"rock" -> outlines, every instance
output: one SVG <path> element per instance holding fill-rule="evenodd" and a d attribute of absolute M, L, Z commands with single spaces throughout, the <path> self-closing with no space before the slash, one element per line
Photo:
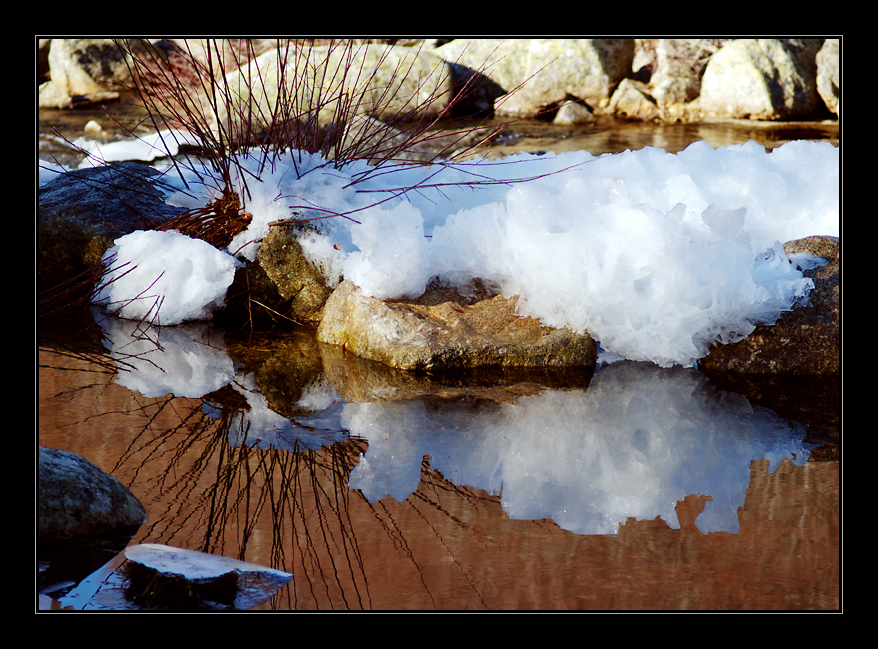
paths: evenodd
<path fill-rule="evenodd" d="M 283 303 L 278 305 L 282 313 L 297 321 L 316 322 L 320 320 L 320 311 L 332 292 L 326 285 L 326 279 L 320 270 L 306 258 L 297 239 L 297 232 L 302 230 L 292 225 L 271 228 L 261 244 L 257 254 L 257 259 L 260 265 L 274 285 Z"/>
<path fill-rule="evenodd" d="M 730 39 L 658 39 L 655 46 L 655 70 L 650 79 L 650 93 L 660 107 L 689 103 L 699 96 L 704 70 L 710 57 L 722 47 Z"/>
<path fill-rule="evenodd" d="M 39 447 L 39 465 L 38 526 L 40 543 L 67 538 L 102 534 L 122 528 L 138 526 L 146 520 L 146 510 L 124 485 L 84 458 L 66 451 Z"/>
<path fill-rule="evenodd" d="M 649 76 L 648 93 L 650 100 L 656 104 L 662 121 L 669 122 L 681 121 L 685 122 L 698 121 L 701 117 L 699 101 L 704 70 L 711 56 L 723 46 L 730 39 L 656 39 L 654 45 L 654 72 Z"/>
<path fill-rule="evenodd" d="M 195 610 L 244 610 L 252 608 L 266 601 L 293 578 L 292 574 L 251 563 L 205 553 L 157 544 L 142 544 L 125 548 L 126 563 L 125 569 L 129 582 L 126 592 L 128 598 L 146 607 L 180 611 Z"/>
<path fill-rule="evenodd" d="M 52 39 L 49 45 L 48 60 L 50 80 L 41 85 L 39 91 L 39 106 L 49 108 L 68 108 L 77 103 L 103 101 L 120 97 L 118 84 L 130 81 L 131 77 L 125 54 L 113 39 Z"/>
<path fill-rule="evenodd" d="M 43 83 L 50 79 L 49 53 L 52 39 L 42 38 L 37 40 L 37 60 L 38 64 L 37 69 L 37 79 L 38 83 Z"/>
<path fill-rule="evenodd" d="M 808 297 L 807 303 L 783 314 L 773 326 L 760 325 L 745 339 L 736 343 L 714 347 L 700 363 L 704 370 L 761 374 L 789 374 L 838 375 L 840 362 L 840 249 L 838 237 L 815 236 L 788 242 L 783 246 L 786 254 L 805 253 L 827 259 L 827 264 L 804 272 L 805 276 L 813 278 L 815 286 Z"/>
<path fill-rule="evenodd" d="M 334 123 L 337 110 L 347 117 L 352 114 L 367 115 L 378 120 L 437 116 L 448 106 L 452 98 L 452 77 L 450 67 L 433 53 L 413 48 L 374 43 L 345 46 L 317 45 L 268 51 L 241 68 L 226 75 L 225 84 L 233 98 L 229 106 L 220 106 L 216 118 L 219 122 L 230 121 L 228 115 L 248 115 L 253 133 L 266 131 L 277 104 L 279 94 L 283 94 L 288 109 L 307 118 L 316 117 L 316 122 L 326 131 L 324 138 L 339 137 L 346 125 Z M 339 97 L 355 102 L 350 109 L 339 106 Z M 231 132 L 242 132 L 240 125 L 233 125 Z"/>
<path fill-rule="evenodd" d="M 555 125 L 567 125 L 590 124 L 596 122 L 596 118 L 586 105 L 577 101 L 569 101 L 561 105 L 553 121 Z"/>
<path fill-rule="evenodd" d="M 634 54 L 634 39 L 456 39 L 434 50 L 447 61 L 459 63 L 475 70 L 480 70 L 507 93 L 495 103 L 495 112 L 500 115 L 524 117 L 549 107 L 557 106 L 573 97 L 586 103 L 595 111 L 607 108 L 611 91 L 623 78 L 630 75 Z"/>
<path fill-rule="evenodd" d="M 111 247 L 116 239 L 135 230 L 150 229 L 181 213 L 185 209 L 166 205 L 162 191 L 156 185 L 162 173 L 147 165 L 134 162 L 124 162 L 107 166 L 73 171 L 61 175 L 38 189 L 38 273 L 41 286 L 52 286 L 77 275 L 99 263 L 105 251 Z"/>
<path fill-rule="evenodd" d="M 515 314 L 516 296 L 508 299 L 498 295 L 468 300 L 452 289 L 433 283 L 420 299 L 413 301 L 384 301 L 364 295 L 351 281 L 343 281 L 327 301 L 317 335 L 320 342 L 338 345 L 357 356 L 380 362 L 396 368 L 410 370 L 434 370 L 456 368 L 499 367 L 592 367 L 596 359 L 595 343 L 590 336 L 576 334 L 569 330 L 542 326 L 536 318 L 521 318 Z"/>
<path fill-rule="evenodd" d="M 511 403 L 520 396 L 537 394 L 546 389 L 587 389 L 595 368 L 569 367 L 551 368 L 525 368 L 493 367 L 432 373 L 414 372 L 393 368 L 385 364 L 351 356 L 337 346 L 320 343 L 319 347 L 322 360 L 322 372 L 341 398 L 348 403 L 382 402 L 424 397 L 442 399 L 480 399 L 503 403 Z"/>
<path fill-rule="evenodd" d="M 614 114 L 625 118 L 647 121 L 660 117 L 660 112 L 645 83 L 631 79 L 623 79 L 614 93 L 610 102 L 609 111 Z"/>
<path fill-rule="evenodd" d="M 816 78 L 817 74 L 816 55 L 823 42 L 821 39 L 739 39 L 727 44 L 709 59 L 702 82 L 700 100 L 701 109 L 705 117 L 744 118 L 770 120 L 788 119 L 812 114 L 817 105 Z"/>
<path fill-rule="evenodd" d="M 816 58 L 817 66 L 817 88 L 820 96 L 829 110 L 837 115 L 840 115 L 840 100 L 839 39 L 827 39 L 823 46 L 818 53 Z"/>

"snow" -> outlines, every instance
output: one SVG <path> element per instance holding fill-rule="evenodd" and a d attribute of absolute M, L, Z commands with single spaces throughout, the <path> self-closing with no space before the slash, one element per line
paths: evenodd
<path fill-rule="evenodd" d="M 754 142 L 715 149 L 699 141 L 676 155 L 654 148 L 596 157 L 586 152 L 541 155 L 521 154 L 496 162 L 481 160 L 447 166 L 374 168 L 358 162 L 338 168 L 311 154 L 293 151 L 267 163 L 252 156 L 241 161 L 246 173 L 235 181 L 254 222 L 222 252 L 212 256 L 196 241 L 168 233 L 162 244 L 145 247 L 142 233 L 118 240 L 114 253 L 143 270 L 139 285 L 133 272 L 108 284 L 108 299 L 115 302 L 137 295 L 163 272 L 164 288 L 153 287 L 149 295 L 164 295 L 160 320 L 163 325 L 206 317 L 221 301 L 234 273 L 234 256 L 252 261 L 271 221 L 306 218 L 319 229 L 301 240 L 305 253 L 326 272 L 330 287 L 345 277 L 378 298 L 416 297 L 435 276 L 459 285 L 476 276 L 495 281 L 505 295 L 520 294 L 519 313 L 539 317 L 545 324 L 589 332 L 609 355 L 669 365 L 693 365 L 715 341 L 730 342 L 746 336 L 757 323 L 772 323 L 813 287 L 798 266 L 812 261 L 797 256 L 792 264 L 780 244 L 806 235 L 839 235 L 839 150 L 828 143 L 796 141 L 769 152 Z M 199 183 L 193 169 L 188 188 L 170 173 L 165 180 L 178 186 L 167 202 L 188 207 L 203 205 L 216 195 L 209 183 Z M 138 300 L 121 315 L 136 319 L 144 316 Z M 520 183 L 504 182 L 533 176 L 540 178 Z"/>
<path fill-rule="evenodd" d="M 178 130 L 165 130 L 160 132 L 112 142 L 105 142 L 87 137 L 79 138 L 73 142 L 74 146 L 89 154 L 80 164 L 78 168 L 85 168 L 102 165 L 108 162 L 115 162 L 131 160 L 150 162 L 159 158 L 176 155 L 181 144 L 199 144 L 188 131 Z"/>
<path fill-rule="evenodd" d="M 119 238 L 102 258 L 109 265 L 95 299 L 96 303 L 128 319 L 145 321 L 164 326 L 208 318 L 214 309 L 222 305 L 227 291 L 241 262 L 228 253 L 218 250 L 209 244 L 172 231 L 137 231 Z"/>
<path fill-rule="evenodd" d="M 369 446 L 350 476 L 349 487 L 359 489 L 371 503 L 389 496 L 402 503 L 420 487 L 422 458 L 428 454 L 430 467 L 456 485 L 467 485 L 500 495 L 502 508 L 513 519 L 529 520 L 551 518 L 561 527 L 578 534 L 615 534 L 628 517 L 644 520 L 662 519 L 673 529 L 679 528 L 675 505 L 691 493 L 712 496 L 695 523 L 702 532 L 739 531 L 738 509 L 743 506 L 750 480 L 750 461 L 765 458 L 772 473 L 784 458 L 801 467 L 810 455 L 803 441 L 804 429 L 790 424 L 770 410 L 752 406 L 743 395 L 715 390 L 698 370 L 683 368 L 660 368 L 652 364 L 623 362 L 605 367 L 595 375 L 587 390 L 548 390 L 507 403 L 490 405 L 474 400 L 449 400 L 440 407 L 421 399 L 345 404 L 341 420 L 352 436 L 366 438 Z"/>
<path fill-rule="evenodd" d="M 150 398 L 172 394 L 179 397 L 200 398 L 229 384 L 235 377 L 234 363 L 223 348 L 210 340 L 201 322 L 175 327 L 143 327 L 136 321 L 119 318 L 99 317 L 97 321 L 103 330 L 102 342 L 120 369 L 115 379 L 116 383 Z"/>

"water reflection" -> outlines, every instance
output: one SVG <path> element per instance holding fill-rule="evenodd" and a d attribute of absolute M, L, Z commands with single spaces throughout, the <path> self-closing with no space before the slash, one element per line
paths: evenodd
<path fill-rule="evenodd" d="M 296 609 L 829 608 L 838 607 L 838 462 L 805 463 L 800 429 L 730 391 L 716 389 L 694 370 L 660 370 L 637 364 L 613 364 L 591 375 L 580 372 L 431 376 L 395 371 L 318 344 L 312 331 L 259 336 L 207 328 L 167 329 L 146 331 L 108 320 L 102 333 L 79 341 L 75 350 L 41 342 L 39 443 L 81 454 L 123 482 L 147 506 L 148 518 L 132 542 L 160 543 L 251 561 L 296 575 L 263 609 Z M 120 584 L 109 564 L 72 589 L 52 592 L 63 606 L 120 609 Z M 168 377 L 182 367 L 209 367 L 229 380 L 189 378 Z M 731 515 L 749 479 L 746 502 Z M 740 529 L 737 533 L 702 533 L 706 529 Z M 190 397 L 163 393 L 173 385 Z M 607 534 L 575 533 L 571 530 L 610 530 Z"/>
<path fill-rule="evenodd" d="M 275 357 L 271 383 L 260 385 L 260 375 L 234 363 L 221 342 L 211 341 L 206 325 L 161 329 L 154 339 L 133 324 L 110 319 L 103 323 L 106 344 L 121 368 L 116 382 L 150 397 L 172 393 L 189 397 L 203 397 L 205 414 L 220 421 L 231 445 L 299 451 L 356 438 L 369 443 L 348 483 L 373 503 L 389 495 L 400 502 L 419 489 L 423 457 L 450 482 L 500 494 L 503 509 L 512 519 L 552 519 L 563 528 L 579 534 L 614 534 L 627 519 L 649 520 L 659 517 L 674 529 L 679 527 L 675 504 L 692 494 L 711 497 L 695 524 L 703 532 L 738 530 L 738 509 L 743 505 L 753 459 L 768 458 L 771 472 L 784 457 L 801 466 L 808 459 L 804 428 L 784 420 L 767 408 L 755 407 L 742 395 L 716 390 L 699 370 L 678 368 L 664 369 L 645 363 L 616 362 L 596 372 L 587 388 L 550 388 L 532 385 L 529 393 L 502 391 L 503 397 L 465 388 L 393 386 L 393 380 L 404 373 L 387 372 L 384 381 L 364 389 L 353 375 L 321 372 L 318 365 L 306 374 L 293 358 L 286 365 L 296 370 L 293 385 L 277 382 L 284 364 Z M 285 400 L 272 399 L 272 392 L 282 392 Z"/>
<path fill-rule="evenodd" d="M 502 507 L 512 519 L 551 518 L 563 528 L 581 534 L 615 534 L 628 517 L 646 521 L 659 517 L 675 530 L 679 525 L 674 505 L 689 495 L 709 495 L 712 499 L 695 522 L 702 532 L 738 530 L 737 511 L 743 504 L 750 477 L 750 461 L 767 457 L 772 472 L 784 457 L 801 466 L 807 459 L 803 428 L 792 426 L 767 409 L 754 407 L 741 395 L 717 392 L 697 370 L 673 369 L 624 362 L 612 365 L 597 373 L 587 390 L 549 390 L 505 404 L 487 404 L 467 399 L 451 401 L 425 399 L 345 405 L 342 422 L 351 433 L 369 440 L 368 449 L 351 476 L 350 486 L 361 490 L 371 502 L 388 495 L 402 501 L 419 487 L 421 457 L 429 454 L 431 467 L 455 484 L 464 484 L 502 495 Z"/>
<path fill-rule="evenodd" d="M 594 124 L 564 127 L 533 120 L 526 120 L 515 124 L 500 136 L 495 144 L 479 154 L 491 157 L 501 157 L 522 151 L 533 153 L 551 151 L 558 153 L 573 151 L 588 151 L 594 155 L 655 147 L 674 153 L 684 150 L 693 142 L 704 141 L 714 148 L 736 144 L 752 140 L 770 149 L 792 140 L 803 139 L 830 142 L 837 147 L 840 143 L 839 124 L 835 121 L 809 122 L 761 122 L 749 120 L 719 120 L 694 123 L 659 123 L 621 120 L 602 116 Z"/>

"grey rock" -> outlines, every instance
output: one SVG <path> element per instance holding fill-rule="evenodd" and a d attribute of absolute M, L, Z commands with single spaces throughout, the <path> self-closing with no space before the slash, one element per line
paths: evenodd
<path fill-rule="evenodd" d="M 739 39 L 727 44 L 710 58 L 702 78 L 700 101 L 701 109 L 705 117 L 744 118 L 770 120 L 788 119 L 811 114 L 817 105 L 818 99 L 816 87 L 817 66 L 816 55 L 823 43 L 822 39 Z"/>
<path fill-rule="evenodd" d="M 452 76 L 450 66 L 431 51 L 378 43 L 343 46 L 318 45 L 270 50 L 225 76 L 224 83 L 229 92 L 221 91 L 221 96 L 230 96 L 233 101 L 220 104 L 215 111 L 204 105 L 208 120 L 233 124 L 229 132 L 244 132 L 237 120 L 243 116 L 250 120 L 248 127 L 254 133 L 265 131 L 273 119 L 280 98 L 280 104 L 324 129 L 323 139 L 331 144 L 342 135 L 347 125 L 334 123 L 339 116 L 367 115 L 378 120 L 437 116 L 448 106 L 452 98 Z M 342 106 L 347 101 L 354 102 L 349 109 Z M 296 130 L 304 132 L 304 125 L 300 124 Z"/>
<path fill-rule="evenodd" d="M 840 50 L 839 39 L 827 39 L 817 55 L 817 86 L 818 92 L 828 109 L 837 115 L 840 115 L 840 72 L 839 68 Z"/>
<path fill-rule="evenodd" d="M 647 121 L 660 117 L 660 111 L 646 84 L 632 79 L 624 79 L 613 94 L 609 107 L 611 113 L 631 119 Z"/>
<path fill-rule="evenodd" d="M 649 82 L 651 95 L 660 106 L 667 106 L 691 102 L 700 95 L 702 75 L 711 56 L 723 46 L 730 39 L 658 39 L 655 46 L 655 70 Z"/>
<path fill-rule="evenodd" d="M 128 588 L 129 597 L 150 607 L 175 610 L 244 610 L 252 608 L 266 601 L 293 578 L 292 574 L 257 564 L 205 553 L 157 544 L 139 544 L 125 549 L 126 567 L 130 584 Z"/>
<path fill-rule="evenodd" d="M 560 107 L 553 121 L 557 125 L 569 125 L 590 124 L 596 122 L 596 118 L 586 105 L 575 101 L 569 101 Z"/>
<path fill-rule="evenodd" d="M 113 39 L 51 39 L 47 56 L 50 80 L 42 84 L 39 89 L 39 106 L 49 108 L 67 108 L 83 102 L 103 101 L 119 97 L 119 84 L 130 83 L 131 76 L 126 54 Z M 140 42 L 136 39 L 130 42 L 133 48 L 137 49 Z"/>
<path fill-rule="evenodd" d="M 130 491 L 115 478 L 80 456 L 66 451 L 39 447 L 38 506 L 39 543 L 80 536 L 98 535 L 122 528 L 137 526 L 145 522 L 146 510 Z"/>
<path fill-rule="evenodd" d="M 634 54 L 634 39 L 456 39 L 434 50 L 447 61 L 461 64 L 482 72 L 507 93 L 495 102 L 495 110 L 499 115 L 527 116 L 545 108 L 559 105 L 573 97 L 585 102 L 594 110 L 606 109 L 613 88 L 624 78 L 630 75 Z"/>
<path fill-rule="evenodd" d="M 124 162 L 102 167 L 72 171 L 62 174 L 39 189 L 38 196 L 38 273 L 41 284 L 51 286 L 75 276 L 99 263 L 105 251 L 113 246 L 115 239 L 137 230 L 150 229 L 181 213 L 185 209 L 167 205 L 158 183 L 160 172 L 145 164 L 134 162 Z"/>

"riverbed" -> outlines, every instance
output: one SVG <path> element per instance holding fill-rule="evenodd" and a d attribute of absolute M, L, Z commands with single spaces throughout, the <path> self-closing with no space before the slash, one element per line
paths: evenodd
<path fill-rule="evenodd" d="M 286 325 L 265 332 L 210 326 L 141 331 L 105 318 L 38 326 L 38 444 L 79 453 L 122 481 L 146 505 L 148 520 L 128 543 L 159 543 L 237 558 L 294 573 L 294 580 L 259 608 L 266 610 L 837 610 L 840 605 L 840 386 L 837 379 L 744 380 L 681 368 L 662 369 L 647 363 L 614 363 L 590 373 L 542 373 L 423 376 L 391 371 L 318 344 L 312 330 Z M 838 141 L 838 123 L 667 125 L 604 121 L 593 126 L 562 129 L 539 123 L 521 124 L 494 143 L 494 153 L 585 150 L 595 154 L 654 146 L 675 152 L 700 139 L 716 147 L 754 139 L 768 148 L 793 138 Z M 120 559 L 107 550 L 94 563 L 68 555 L 53 562 L 66 569 L 52 593 L 60 606 L 81 609 L 117 608 L 121 598 L 112 574 Z M 207 367 L 217 384 L 188 392 L 187 372 Z M 42 150 L 62 154 L 64 143 L 47 136 Z M 69 139 L 98 111 L 64 131 Z"/>

